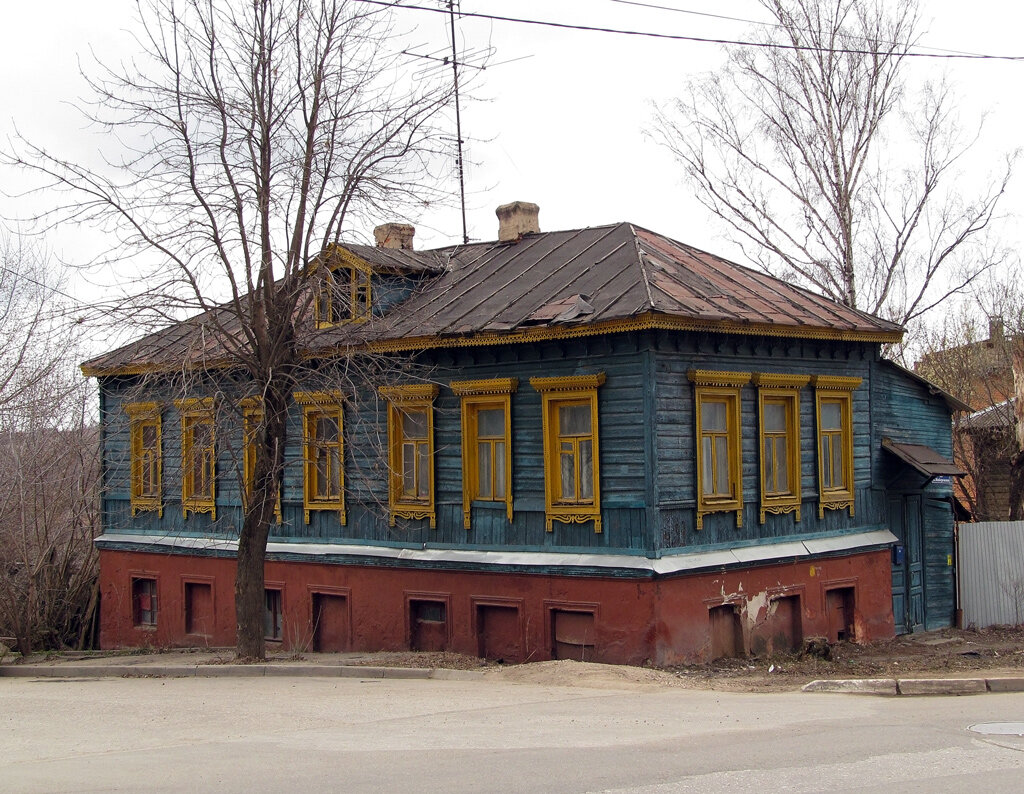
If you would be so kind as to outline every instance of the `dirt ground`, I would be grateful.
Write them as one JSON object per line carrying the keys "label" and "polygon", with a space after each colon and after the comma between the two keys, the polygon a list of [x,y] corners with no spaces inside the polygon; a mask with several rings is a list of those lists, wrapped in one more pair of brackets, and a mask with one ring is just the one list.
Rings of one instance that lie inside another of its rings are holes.
{"label": "dirt ground", "polygon": [[[543,685],[618,688],[674,687],[747,692],[792,691],[815,679],[866,678],[924,678],[1024,676],[1024,626],[960,630],[950,629],[904,636],[863,645],[842,642],[817,649],[819,654],[781,654],[766,658],[723,659],[711,663],[660,668],[611,665],[565,660],[503,665],[456,653],[399,652],[327,654],[269,653],[267,663],[330,664],[475,670],[495,679]],[[141,649],[106,652],[73,652],[34,655],[28,659],[0,653],[0,663],[86,664],[229,664],[235,662],[233,648],[157,649]]]}
{"label": "dirt ground", "polygon": [[454,653],[394,653],[366,654],[354,664],[484,670],[488,676],[537,684],[612,687],[623,684],[699,688],[729,691],[781,691],[795,689],[814,679],[916,677],[970,677],[974,671],[1024,675],[1024,626],[961,630],[951,629],[907,635],[863,645],[843,642],[827,646],[828,658],[806,654],[777,655],[763,659],[724,659],[706,664],[656,668],[615,666],[562,661],[553,661],[516,665],[499,665]]}

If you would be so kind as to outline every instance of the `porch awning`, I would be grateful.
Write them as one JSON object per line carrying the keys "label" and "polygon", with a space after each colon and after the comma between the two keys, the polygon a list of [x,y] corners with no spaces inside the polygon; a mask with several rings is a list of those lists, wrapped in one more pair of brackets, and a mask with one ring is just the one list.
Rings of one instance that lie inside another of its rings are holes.
{"label": "porch awning", "polygon": [[882,448],[888,451],[926,477],[930,479],[941,476],[962,476],[966,474],[955,463],[928,446],[916,444],[896,443],[886,437],[882,442]]}

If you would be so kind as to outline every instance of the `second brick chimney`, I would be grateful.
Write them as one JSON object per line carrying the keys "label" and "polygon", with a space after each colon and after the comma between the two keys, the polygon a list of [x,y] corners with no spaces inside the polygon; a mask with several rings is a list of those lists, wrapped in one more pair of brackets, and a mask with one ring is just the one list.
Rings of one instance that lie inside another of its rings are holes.
{"label": "second brick chimney", "polygon": [[527,202],[516,201],[498,207],[495,212],[499,220],[499,241],[514,241],[526,234],[539,233],[539,205]]}
{"label": "second brick chimney", "polygon": [[404,250],[413,250],[413,240],[415,232],[414,226],[400,223],[385,223],[374,228],[374,235],[377,247]]}

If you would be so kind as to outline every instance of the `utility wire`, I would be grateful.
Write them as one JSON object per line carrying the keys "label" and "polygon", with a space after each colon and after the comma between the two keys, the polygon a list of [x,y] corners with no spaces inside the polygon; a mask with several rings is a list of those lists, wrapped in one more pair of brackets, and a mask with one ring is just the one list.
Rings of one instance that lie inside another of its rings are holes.
{"label": "utility wire", "polygon": [[[732,16],[662,5],[636,0],[606,0],[612,3],[655,10],[664,11],[746,24],[762,27],[786,30],[787,26],[781,23]],[[947,48],[917,44],[920,49],[965,55],[981,56],[982,54]],[[863,38],[861,37],[855,36],[852,38]]]}
{"label": "utility wire", "polygon": [[[471,12],[461,11],[460,16],[494,21],[515,23],[587,32],[597,32],[667,40],[696,42],[755,48],[860,55],[873,55],[884,54],[875,50],[851,48],[835,48],[702,37],[583,25]],[[909,52],[900,53],[900,57],[911,57],[937,59],[1024,61],[1024,55],[1019,56],[976,54]],[[358,0],[364,3],[378,6],[447,14],[447,9],[424,7],[386,0]]]}

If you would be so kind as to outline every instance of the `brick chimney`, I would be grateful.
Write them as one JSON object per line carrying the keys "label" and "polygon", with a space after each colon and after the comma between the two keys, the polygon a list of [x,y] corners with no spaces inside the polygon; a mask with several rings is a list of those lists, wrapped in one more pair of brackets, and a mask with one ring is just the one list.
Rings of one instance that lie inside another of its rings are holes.
{"label": "brick chimney", "polygon": [[377,247],[404,250],[413,250],[413,240],[415,232],[414,226],[400,223],[385,223],[374,228],[374,235]]}
{"label": "brick chimney", "polygon": [[514,241],[526,234],[539,233],[539,206],[533,203],[517,201],[500,206],[496,209],[496,214],[499,220],[499,241]]}

